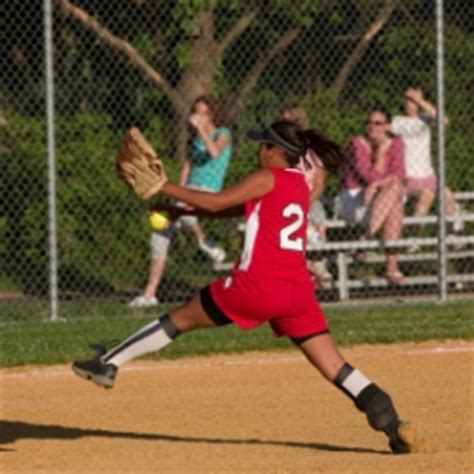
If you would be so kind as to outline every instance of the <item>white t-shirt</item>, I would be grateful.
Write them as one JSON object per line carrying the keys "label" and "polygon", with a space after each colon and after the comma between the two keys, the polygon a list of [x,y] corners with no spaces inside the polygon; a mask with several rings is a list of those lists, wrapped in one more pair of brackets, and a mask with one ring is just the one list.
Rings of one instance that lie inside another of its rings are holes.
{"label": "white t-shirt", "polygon": [[405,158],[406,176],[409,178],[422,178],[433,175],[434,172],[431,161],[431,132],[429,124],[419,116],[414,117],[402,116],[395,116],[392,121],[390,128],[392,133],[399,136],[403,141],[405,145]]}

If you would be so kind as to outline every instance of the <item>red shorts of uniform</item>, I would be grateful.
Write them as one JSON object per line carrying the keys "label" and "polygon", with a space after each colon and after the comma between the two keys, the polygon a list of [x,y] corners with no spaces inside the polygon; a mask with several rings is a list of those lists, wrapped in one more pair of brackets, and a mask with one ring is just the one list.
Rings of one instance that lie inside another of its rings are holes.
{"label": "red shorts of uniform", "polygon": [[234,272],[231,276],[212,282],[208,288],[212,302],[222,314],[242,329],[247,330],[257,327],[268,321],[276,334],[280,336],[284,335],[295,339],[302,338],[328,332],[328,326],[315,296],[311,282],[309,278],[307,283],[298,283],[253,275],[246,273]]}

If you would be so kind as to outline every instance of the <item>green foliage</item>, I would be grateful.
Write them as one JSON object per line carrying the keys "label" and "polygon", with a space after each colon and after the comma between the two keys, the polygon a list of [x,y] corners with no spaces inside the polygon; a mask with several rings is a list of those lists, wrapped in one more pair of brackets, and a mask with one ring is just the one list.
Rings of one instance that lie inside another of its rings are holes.
{"label": "green foliage", "polygon": [[[47,225],[46,212],[35,212],[41,202],[45,203],[47,198],[46,179],[46,152],[43,140],[45,133],[44,121],[12,114],[9,118],[8,127],[0,127],[0,136],[2,163],[2,199],[0,205],[0,213],[3,223],[1,228],[2,234],[0,239],[3,243],[2,247],[1,262],[6,274],[11,274],[16,284],[23,276],[29,279],[23,283],[44,289],[46,262],[46,249],[42,243],[42,237],[36,234],[33,227],[42,226],[44,230]],[[18,274],[18,270],[24,268],[24,273]]]}
{"label": "green foliage", "polygon": [[[422,83],[433,101],[436,92],[434,7],[432,0],[403,0],[352,71],[340,94],[334,93],[333,82],[361,35],[385,2],[381,1],[303,0],[294,3],[283,0],[163,0],[135,1],[74,0],[114,34],[130,43],[174,88],[179,85],[193,57],[192,46],[197,37],[196,19],[208,12],[214,40],[219,43],[242,16],[257,13],[244,32],[231,43],[216,65],[208,61],[210,88],[222,100],[236,96],[251,70],[283,35],[295,28],[300,32],[297,39],[273,58],[243,101],[240,114],[233,123],[235,151],[225,183],[235,183],[256,166],[256,146],[242,139],[248,128],[259,128],[277,118],[283,104],[296,103],[305,106],[313,125],[344,146],[355,135],[362,132],[367,111],[373,103],[385,104],[393,113],[399,112],[403,89],[408,82]],[[98,40],[96,35],[79,22],[65,17],[55,8],[55,31],[57,179],[60,282],[63,291],[133,291],[142,285],[148,263],[148,234],[145,206],[135,200],[114,175],[115,154],[123,129],[138,124],[165,158],[170,176],[177,179],[181,165],[176,155],[177,130],[176,111],[163,91],[149,81],[124,55]],[[0,156],[2,160],[0,216],[0,262],[5,286],[43,295],[47,291],[48,247],[48,200],[44,110],[43,45],[41,10],[31,2],[12,0],[8,2],[8,18],[0,48],[0,106],[9,124],[0,128]],[[472,27],[472,1],[454,0],[446,2],[445,47],[446,112],[450,119],[446,137],[447,183],[455,190],[474,190],[474,168],[471,164],[474,153],[474,104],[473,100],[474,38]],[[179,283],[190,289],[215,276],[209,268],[200,273],[195,248],[184,235],[179,237],[169,263],[170,274],[179,274]],[[205,223],[206,229],[235,256],[241,243],[226,224]],[[337,177],[328,178],[327,195],[337,192]]]}
{"label": "green foliage", "polygon": [[[62,290],[75,291],[79,288],[92,292],[126,288],[141,284],[137,277],[144,266],[145,256],[140,259],[130,249],[131,242],[138,247],[147,248],[146,217],[143,207],[117,178],[115,172],[115,159],[120,135],[112,133],[108,126],[111,120],[104,116],[80,114],[72,119],[59,119],[57,123],[57,151],[56,160],[58,252],[60,283]],[[4,174],[6,183],[1,213],[6,222],[2,226],[5,249],[1,256],[8,274],[25,289],[38,293],[45,293],[48,267],[48,232],[47,193],[45,176],[46,154],[44,143],[44,126],[42,121],[9,114],[9,126],[0,129],[0,137],[6,156]],[[153,134],[151,140],[159,150],[160,142]],[[160,127],[156,119],[151,128],[154,133]],[[18,267],[23,267],[25,272],[18,272]]]}
{"label": "green foliage", "polygon": [[[115,160],[121,134],[112,131],[110,116],[82,113],[72,118],[59,118],[56,124],[56,194],[59,288],[63,296],[75,294],[104,295],[136,292],[142,285],[149,262],[149,230],[146,209],[155,202],[143,203],[136,199],[117,177],[115,171]],[[24,117],[10,112],[8,127],[0,128],[0,140],[5,161],[2,186],[3,196],[0,211],[0,229],[1,235],[0,260],[11,285],[29,293],[44,295],[48,292],[49,250],[48,198],[43,121]],[[175,298],[187,297],[214,277],[212,269],[202,270],[196,245],[189,245],[190,236],[179,234],[174,244],[175,249],[169,259],[170,275],[179,275],[168,284],[175,288],[172,294]],[[231,256],[237,258],[241,242],[231,222],[211,224],[204,222],[208,235],[223,243]],[[162,121],[155,116],[144,132],[156,150],[162,150],[164,146]],[[164,155],[170,177],[177,181],[181,167],[179,162]],[[175,291],[180,287],[184,287],[184,291]]]}

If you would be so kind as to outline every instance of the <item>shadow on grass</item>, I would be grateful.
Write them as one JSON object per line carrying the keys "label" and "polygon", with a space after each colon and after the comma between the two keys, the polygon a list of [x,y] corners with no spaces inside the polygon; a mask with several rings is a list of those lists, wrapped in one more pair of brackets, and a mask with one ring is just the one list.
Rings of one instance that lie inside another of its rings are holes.
{"label": "shadow on grass", "polygon": [[22,439],[36,439],[40,440],[51,439],[72,440],[85,437],[96,437],[153,441],[158,441],[184,443],[195,443],[225,445],[246,445],[279,446],[335,452],[346,452],[384,454],[388,454],[389,452],[360,447],[353,447],[333,445],[324,443],[309,443],[290,441],[283,441],[259,439],[234,439],[169,435],[157,433],[142,433],[69,427],[65,426],[36,424],[16,421],[0,421],[0,445],[12,443]]}

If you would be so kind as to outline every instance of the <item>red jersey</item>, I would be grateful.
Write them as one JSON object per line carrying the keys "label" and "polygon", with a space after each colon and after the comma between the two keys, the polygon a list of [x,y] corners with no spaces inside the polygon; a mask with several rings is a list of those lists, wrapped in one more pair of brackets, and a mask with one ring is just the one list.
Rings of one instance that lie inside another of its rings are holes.
{"label": "red jersey", "polygon": [[309,190],[302,172],[295,169],[271,169],[275,179],[274,187],[270,192],[246,205],[246,228],[244,248],[242,255],[229,276],[215,281],[209,285],[210,295],[216,308],[227,318],[244,330],[252,329],[268,321],[276,334],[295,338],[311,336],[328,331],[328,326],[314,294],[313,286],[306,266],[305,255],[307,216],[309,204]]}
{"label": "red jersey", "polygon": [[293,281],[298,280],[308,280],[308,274],[305,258],[307,218],[309,206],[309,190],[302,172],[296,169],[288,169],[271,168],[275,180],[273,189],[262,197],[246,203],[246,226],[244,248],[240,259],[236,264],[234,271],[239,271]]}

